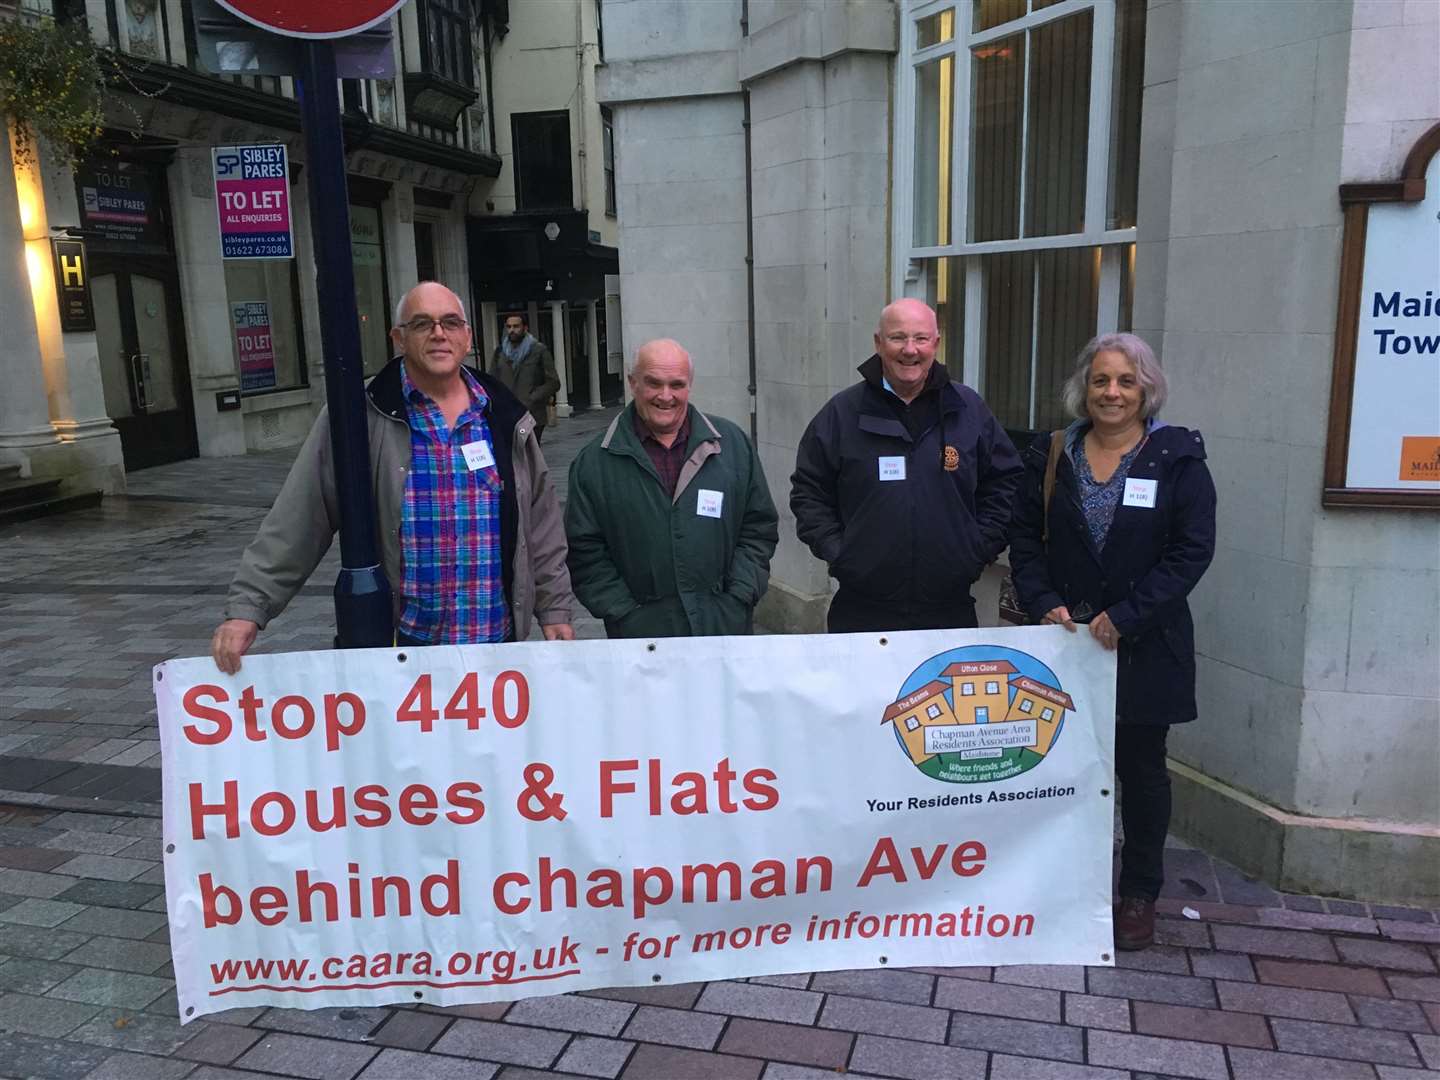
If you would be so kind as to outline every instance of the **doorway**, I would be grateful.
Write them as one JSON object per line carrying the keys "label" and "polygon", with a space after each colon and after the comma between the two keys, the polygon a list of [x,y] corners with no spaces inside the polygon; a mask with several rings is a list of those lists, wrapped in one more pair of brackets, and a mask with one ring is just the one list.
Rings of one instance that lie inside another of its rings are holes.
{"label": "doorway", "polygon": [[91,283],[102,386],[106,408],[120,434],[126,471],[136,470],[196,456],[198,448],[190,391],[178,279],[173,258],[98,253],[92,254]]}

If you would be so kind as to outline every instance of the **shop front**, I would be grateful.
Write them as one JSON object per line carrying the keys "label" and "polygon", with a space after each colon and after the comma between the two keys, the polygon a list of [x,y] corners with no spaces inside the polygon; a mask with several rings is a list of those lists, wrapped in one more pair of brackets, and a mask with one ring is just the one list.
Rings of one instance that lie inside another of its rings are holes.
{"label": "shop front", "polygon": [[106,411],[120,433],[126,471],[196,456],[197,446],[178,271],[166,186],[169,152],[160,150],[133,156],[97,157],[76,171],[77,204],[87,250],[100,373]]}

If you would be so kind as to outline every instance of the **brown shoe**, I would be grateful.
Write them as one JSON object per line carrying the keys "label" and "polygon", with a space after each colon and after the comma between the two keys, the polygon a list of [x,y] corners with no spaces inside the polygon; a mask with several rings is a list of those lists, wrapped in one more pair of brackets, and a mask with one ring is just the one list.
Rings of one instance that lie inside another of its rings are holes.
{"label": "brown shoe", "polygon": [[1155,907],[1154,901],[1136,897],[1122,897],[1119,906],[1114,925],[1115,948],[1124,951],[1138,951],[1149,947],[1154,941]]}

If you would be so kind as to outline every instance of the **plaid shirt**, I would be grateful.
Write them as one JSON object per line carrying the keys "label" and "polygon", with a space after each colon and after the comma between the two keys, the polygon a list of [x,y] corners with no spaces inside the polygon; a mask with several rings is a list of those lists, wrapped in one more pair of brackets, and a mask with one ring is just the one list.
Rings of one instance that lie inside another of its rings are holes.
{"label": "plaid shirt", "polygon": [[401,532],[404,573],[400,634],[430,644],[503,642],[512,628],[503,585],[499,517],[502,482],[495,465],[469,470],[461,447],[478,441],[493,449],[494,444],[486,417],[489,401],[477,380],[461,367],[471,402],[450,430],[439,407],[413,384],[401,363],[401,378],[411,432],[411,467],[406,481]]}
{"label": "plaid shirt", "polygon": [[691,428],[688,408],[687,414],[670,447],[664,446],[653,434],[636,410],[633,416],[633,424],[635,432],[657,472],[662,486],[669,498],[673,499],[680,474],[688,457],[687,451]]}

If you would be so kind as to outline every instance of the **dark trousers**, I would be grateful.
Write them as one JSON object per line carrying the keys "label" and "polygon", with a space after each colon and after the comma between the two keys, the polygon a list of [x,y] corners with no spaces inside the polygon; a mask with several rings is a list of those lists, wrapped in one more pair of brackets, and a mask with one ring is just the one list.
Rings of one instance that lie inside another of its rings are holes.
{"label": "dark trousers", "polygon": [[[430,643],[412,637],[397,629],[395,633],[395,647],[427,647]],[[513,626],[504,639],[506,643],[515,641]]]}
{"label": "dark trousers", "polygon": [[1120,896],[1155,900],[1164,882],[1163,851],[1171,814],[1171,783],[1166,764],[1166,743],[1169,725],[1119,724],[1116,728],[1116,773],[1120,788],[1120,808],[1124,835],[1118,891]]}
{"label": "dark trousers", "polygon": [[943,606],[924,608],[909,608],[859,597],[841,587],[832,600],[827,617],[827,629],[832,633],[964,628],[975,628],[978,624],[974,602],[970,597]]}

